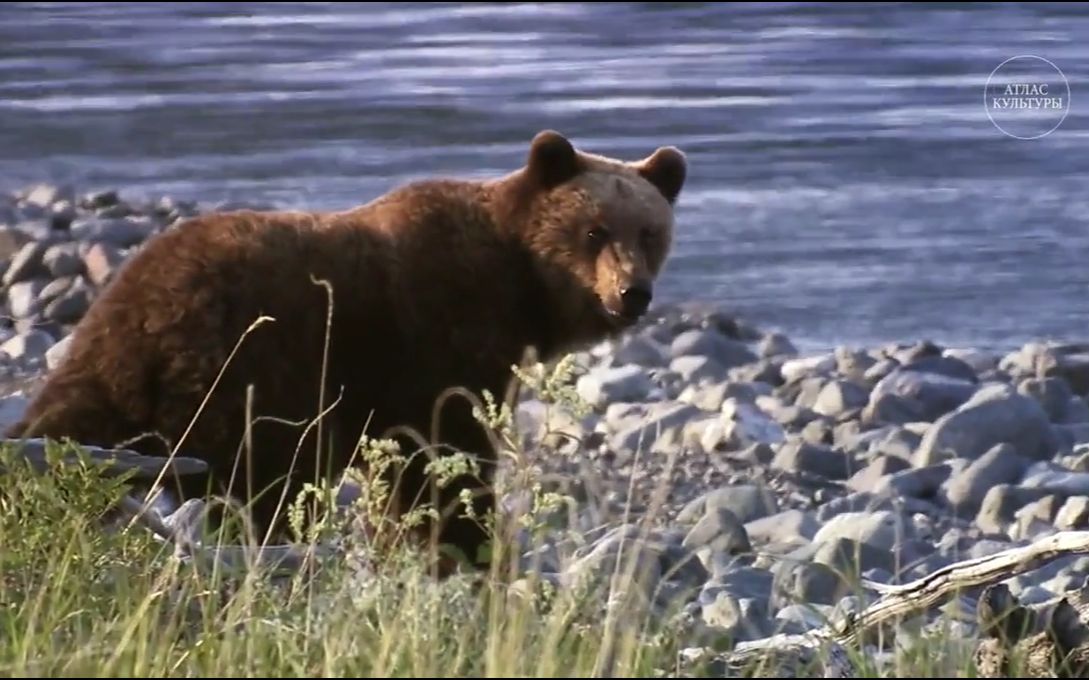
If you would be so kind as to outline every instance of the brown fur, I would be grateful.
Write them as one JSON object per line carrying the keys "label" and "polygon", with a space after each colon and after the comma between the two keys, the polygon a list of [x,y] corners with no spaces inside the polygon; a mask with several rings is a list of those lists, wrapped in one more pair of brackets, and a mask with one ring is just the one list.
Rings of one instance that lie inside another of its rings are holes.
{"label": "brown fur", "polygon": [[[339,474],[351,459],[361,434],[379,438],[398,425],[429,435],[435,398],[452,385],[502,396],[526,347],[548,358],[620,331],[634,320],[617,317],[619,290],[637,279],[653,281],[667,256],[672,236],[672,206],[685,179],[685,160],[677,150],[665,147],[641,162],[629,164],[576,151],[564,137],[546,130],[534,139],[525,168],[491,181],[428,180],[406,185],[360,208],[338,213],[240,212],[197,217],[154,238],[126,264],[76,328],[66,360],[52,373],[11,436],[67,438],[104,447],[121,444],[160,455],[171,450],[208,461],[218,491],[234,478],[232,493],[238,498],[270,487],[251,508],[260,527],[268,526],[285,490],[290,503],[303,482]],[[493,507],[489,484],[495,454],[464,400],[454,399],[442,411],[441,442],[481,457],[483,480],[461,480],[440,494],[440,502],[452,502],[463,487],[478,492],[478,512]],[[473,557],[486,537],[477,523],[452,517],[442,525],[441,538]],[[398,497],[403,512],[428,488],[421,457],[404,472]],[[300,442],[304,425],[337,403],[320,421],[322,462],[315,460],[317,426]],[[326,356],[328,293],[316,280],[331,284],[333,308]],[[592,241],[586,236],[592,227],[607,228],[610,237]],[[244,337],[248,328],[262,316],[272,317]],[[260,420],[247,431],[247,416]],[[418,449],[408,439],[405,454]],[[290,485],[279,485],[293,469]]]}

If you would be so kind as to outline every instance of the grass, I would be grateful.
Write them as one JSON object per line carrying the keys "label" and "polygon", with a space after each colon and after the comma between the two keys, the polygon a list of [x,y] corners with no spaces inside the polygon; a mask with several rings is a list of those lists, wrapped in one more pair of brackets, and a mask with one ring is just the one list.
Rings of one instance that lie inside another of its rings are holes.
{"label": "grass", "polygon": [[[607,608],[584,588],[556,588],[548,580],[506,578],[511,556],[496,553],[491,574],[433,579],[421,555],[407,547],[385,557],[378,569],[368,560],[369,538],[349,530],[348,515],[333,506],[331,488],[313,487],[302,497],[313,525],[305,540],[314,546],[339,536],[336,554],[288,572],[260,568],[253,559],[235,568],[193,557],[118,511],[118,501],[135,490],[128,475],[116,476],[69,442],[50,444],[51,465],[46,475],[32,469],[9,444],[0,453],[0,674],[7,677],[282,676],[411,677],[653,675],[669,669],[676,660],[678,636],[662,633],[662,621],[618,607]],[[518,531],[541,534],[564,500],[523,476],[532,510],[518,518]],[[487,399],[477,414],[515,445],[510,411]],[[560,371],[554,376],[521,374],[547,398],[571,398]],[[359,480],[365,485],[360,507],[381,502],[382,485],[372,480]],[[628,590],[619,566],[607,598]],[[363,456],[389,453],[388,442],[371,442]],[[77,455],[78,464],[59,462],[64,453]],[[301,519],[303,502],[289,511]],[[206,546],[224,537],[205,535]]]}
{"label": "grass", "polygon": [[[254,560],[230,568],[219,562],[194,559],[117,511],[118,500],[133,491],[129,477],[113,475],[69,445],[52,444],[53,465],[46,475],[34,471],[11,447],[0,450],[0,673],[6,677],[269,677],[652,677],[722,673],[713,660],[698,669],[684,662],[684,649],[727,641],[695,637],[684,619],[648,605],[630,568],[639,560],[605,565],[603,582],[558,587],[550,580],[508,575],[513,555],[496,552],[492,571],[482,577],[458,576],[439,581],[431,576],[421,555],[405,548],[376,565],[369,560],[369,539],[349,530],[348,517],[331,504],[332,489],[315,486],[304,496],[316,528],[302,543],[317,546],[339,536],[337,553],[286,572],[260,568]],[[952,641],[939,639],[904,651],[885,675],[934,677],[971,676],[971,662]],[[529,466],[514,466],[513,482],[528,494],[530,511],[515,518],[513,530],[532,537],[551,533],[565,499],[543,490]],[[570,366],[561,364],[553,374],[518,372],[522,381],[547,403],[581,409],[565,378]],[[512,451],[520,450],[509,411],[486,398],[478,413]],[[381,501],[382,486],[362,478],[361,507]],[[865,675],[877,675],[873,662],[864,652],[852,658]],[[363,456],[390,454],[385,442],[370,442]],[[81,463],[58,463],[64,452],[75,452]],[[292,511],[301,518],[301,503]]]}
{"label": "grass", "polygon": [[398,566],[374,573],[346,555],[289,575],[253,568],[232,571],[185,559],[143,527],[112,518],[111,509],[128,488],[123,479],[107,479],[94,464],[55,466],[47,477],[32,472],[8,449],[3,464],[6,469],[0,502],[0,676],[18,676],[350,676],[591,676],[609,662],[610,673],[646,676],[667,663],[674,649],[640,627],[614,628],[612,640],[602,634],[608,624],[582,602],[529,585],[535,596],[518,596],[496,581],[455,577],[440,582],[430,578],[421,561],[406,553]]}

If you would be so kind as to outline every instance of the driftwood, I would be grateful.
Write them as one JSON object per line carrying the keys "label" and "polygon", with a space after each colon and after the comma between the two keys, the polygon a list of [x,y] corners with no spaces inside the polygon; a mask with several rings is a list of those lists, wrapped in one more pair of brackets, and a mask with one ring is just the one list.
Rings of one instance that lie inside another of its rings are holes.
{"label": "driftwood", "polygon": [[[121,498],[119,511],[132,522],[149,530],[161,540],[172,545],[175,553],[183,560],[201,568],[217,568],[231,571],[250,568],[270,571],[275,575],[296,573],[314,560],[332,555],[336,551],[329,546],[261,545],[257,546],[229,545],[204,546],[201,542],[199,528],[207,506],[204,500],[194,499],[186,502],[165,518],[148,502],[126,495]],[[91,461],[104,464],[101,473],[108,476],[132,471],[134,481],[155,482],[169,475],[185,476],[207,472],[207,463],[198,459],[177,456],[167,457],[146,456],[130,450],[106,448],[80,444],[80,448]],[[47,451],[47,440],[40,438],[0,440],[2,444],[14,445],[14,450],[39,473],[47,472],[51,464]],[[74,464],[78,462],[77,454],[66,450],[59,461],[63,464]]]}
{"label": "driftwood", "polygon": [[1089,665],[1089,579],[1080,589],[1071,591],[1061,598],[1038,607],[1026,607],[1018,603],[1004,584],[989,586],[982,595],[978,608],[979,625],[984,638],[977,647],[974,660],[980,677],[998,678],[1015,677],[1086,677]]}
{"label": "driftwood", "polygon": [[984,677],[1008,677],[1012,664],[1023,658],[1033,660],[1022,668],[1014,667],[1013,673],[1031,677],[1084,677],[1089,657],[1089,586],[1067,594],[1048,609],[1033,611],[1020,607],[1000,582],[1066,555],[1089,553],[1089,531],[1061,532],[1027,545],[983,557],[955,563],[902,586],[863,582],[881,596],[864,610],[805,634],[779,635],[739,644],[722,659],[728,669],[737,673],[784,676],[814,673],[828,677],[854,677],[859,673],[847,651],[875,627],[923,613],[965,589],[989,586],[979,600],[980,629],[985,636],[975,654]]}
{"label": "driftwood", "polygon": [[[142,480],[154,480],[168,474],[181,475],[190,475],[204,473],[207,469],[207,464],[199,459],[180,457],[160,457],[146,456],[130,450],[122,449],[114,449],[85,445],[79,445],[87,457],[96,462],[108,464],[103,469],[104,474],[119,474],[129,471],[134,471],[134,478]],[[46,472],[50,464],[46,453],[47,441],[41,438],[3,439],[0,444],[11,445],[39,472]],[[67,451],[63,455],[63,462],[72,463],[78,462],[75,452]]]}

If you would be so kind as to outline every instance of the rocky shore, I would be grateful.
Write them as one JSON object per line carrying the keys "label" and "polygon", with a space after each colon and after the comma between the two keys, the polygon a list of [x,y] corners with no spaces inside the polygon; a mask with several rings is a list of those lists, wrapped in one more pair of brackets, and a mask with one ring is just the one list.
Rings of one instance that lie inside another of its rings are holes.
{"label": "rocky shore", "polygon": [[[967,557],[988,555],[1063,530],[1089,527],[1089,344],[1030,343],[998,354],[915,339],[884,347],[840,347],[823,354],[800,356],[789,337],[751,326],[718,310],[684,306],[662,309],[629,335],[576,355],[575,390],[590,412],[577,416],[530,396],[519,405],[515,419],[532,463],[542,469],[551,488],[575,500],[566,517],[577,531],[563,531],[526,551],[526,560],[557,584],[570,584],[612,567],[611,557],[633,548],[650,568],[640,582],[653,602],[678,608],[693,632],[696,647],[714,640],[751,640],[782,631],[801,632],[823,624],[826,617],[874,598],[866,583],[902,583]],[[4,322],[0,327],[0,383],[5,386],[0,418],[6,425],[24,404],[26,391],[62,355],[67,335],[120,265],[148,238],[196,212],[226,207],[189,205],[166,198],[136,204],[114,191],[82,193],[70,188],[40,185],[0,197],[0,264]],[[1046,601],[1089,577],[1089,557],[1063,559],[1006,583],[1024,605]],[[975,636],[975,592],[965,592],[909,634],[952,625],[959,641]],[[523,499],[507,499],[515,512]]]}

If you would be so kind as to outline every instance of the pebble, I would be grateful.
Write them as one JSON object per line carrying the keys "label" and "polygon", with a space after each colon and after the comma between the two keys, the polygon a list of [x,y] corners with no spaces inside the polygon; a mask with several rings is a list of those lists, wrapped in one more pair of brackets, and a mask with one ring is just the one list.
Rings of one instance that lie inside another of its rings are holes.
{"label": "pebble", "polygon": [[853,474],[851,462],[846,454],[830,447],[812,443],[798,438],[788,440],[781,445],[772,462],[772,467],[785,471],[806,473],[832,480],[845,480]]}

